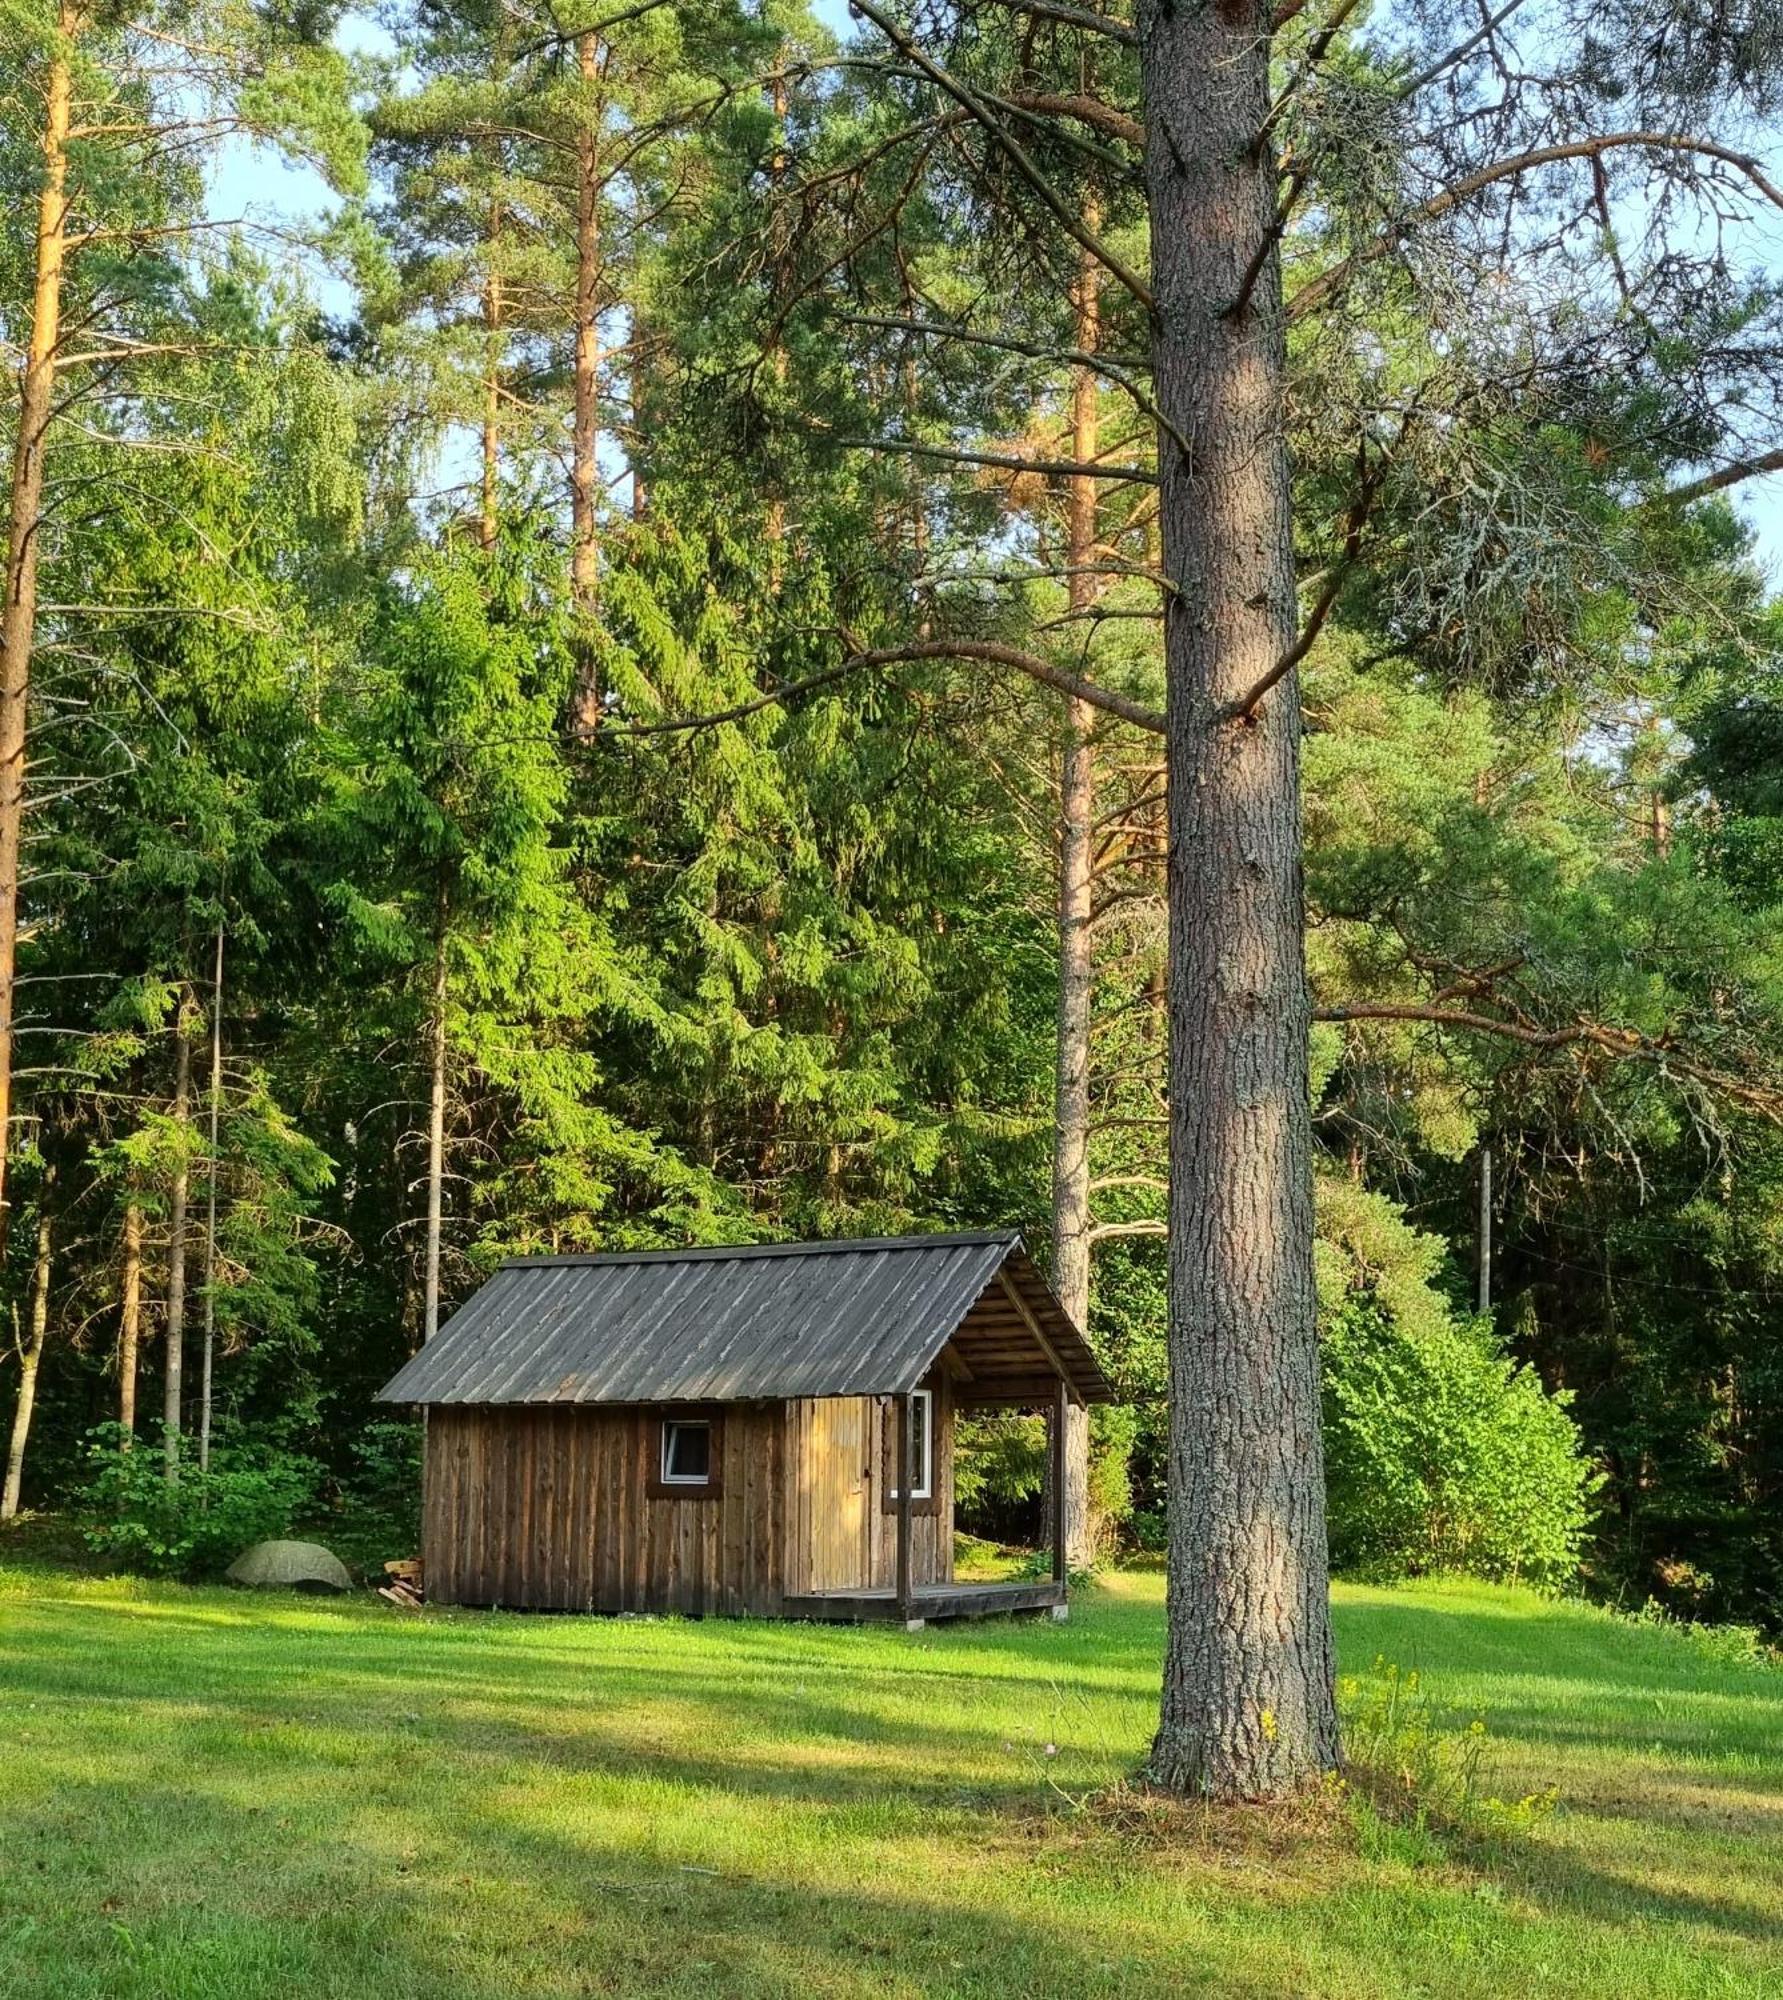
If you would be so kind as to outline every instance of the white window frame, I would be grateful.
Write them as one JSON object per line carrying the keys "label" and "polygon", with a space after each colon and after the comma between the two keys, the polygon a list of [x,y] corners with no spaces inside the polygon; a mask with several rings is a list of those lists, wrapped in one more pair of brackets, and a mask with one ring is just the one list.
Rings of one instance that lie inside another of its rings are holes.
{"label": "white window frame", "polygon": [[[711,1485],[713,1476],[712,1435],[714,1427],[711,1419],[703,1417],[665,1417],[662,1421],[660,1449],[660,1480],[663,1485],[690,1488],[701,1488]],[[699,1475],[671,1472],[673,1434],[678,1430],[698,1428],[707,1432],[708,1450],[707,1470]]]}
{"label": "white window frame", "polygon": [[[935,1391],[928,1389],[912,1391],[911,1401],[916,1405],[918,1450],[918,1480],[911,1493],[912,1504],[933,1498],[934,1473],[934,1423]],[[901,1460],[903,1455],[901,1399],[895,1399],[889,1414],[891,1437],[891,1455],[896,1474],[889,1490],[889,1497],[896,1502],[902,1498],[897,1480],[904,1470]]]}

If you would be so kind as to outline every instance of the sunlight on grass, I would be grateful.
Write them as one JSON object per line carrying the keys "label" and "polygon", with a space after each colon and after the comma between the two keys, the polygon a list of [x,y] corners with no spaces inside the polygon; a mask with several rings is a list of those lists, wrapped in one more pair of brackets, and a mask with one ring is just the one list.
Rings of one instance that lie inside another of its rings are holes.
{"label": "sunlight on grass", "polygon": [[1783,1714],[1779,1676],[1708,1662],[1674,1636],[1521,1594],[1454,1585],[1337,1593],[1344,1659],[1414,1667],[1445,1709],[1489,1720],[1486,1784],[1506,1797],[1558,1786],[1560,1809],[1527,1831],[1494,1843],[1423,1837],[1337,1809],[1300,1823],[1187,1809],[1162,1833],[1097,1803],[1142,1763],[1156,1702],[1162,1579],[1124,1576],[1079,1599],[1072,1623],[887,1630],[429,1613],[19,1572],[0,1573],[0,1993],[76,2000],[307,1995],[1035,1995],[1209,1993],[1245,1996],[1767,1994],[1783,1991]]}

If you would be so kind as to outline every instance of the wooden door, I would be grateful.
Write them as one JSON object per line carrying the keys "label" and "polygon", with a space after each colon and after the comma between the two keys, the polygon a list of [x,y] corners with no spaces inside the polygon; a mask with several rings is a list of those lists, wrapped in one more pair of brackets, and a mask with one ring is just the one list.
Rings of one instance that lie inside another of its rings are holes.
{"label": "wooden door", "polygon": [[803,1482],[809,1505],[810,1590],[857,1589],[867,1584],[867,1471],[869,1460],[868,1398],[821,1398],[805,1404]]}

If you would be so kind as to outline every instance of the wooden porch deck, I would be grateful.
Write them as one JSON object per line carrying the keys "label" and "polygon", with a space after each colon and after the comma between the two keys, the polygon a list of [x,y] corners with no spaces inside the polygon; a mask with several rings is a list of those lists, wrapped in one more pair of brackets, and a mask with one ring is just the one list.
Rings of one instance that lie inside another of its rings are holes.
{"label": "wooden porch deck", "polygon": [[785,1617],[822,1622],[904,1621],[912,1629],[931,1621],[981,1617],[1020,1612],[1050,1611],[1055,1620],[1063,1621],[1068,1614],[1067,1587],[1063,1580],[1049,1579],[1038,1581],[913,1585],[902,1606],[894,1589],[849,1589],[790,1596],[784,1600]]}

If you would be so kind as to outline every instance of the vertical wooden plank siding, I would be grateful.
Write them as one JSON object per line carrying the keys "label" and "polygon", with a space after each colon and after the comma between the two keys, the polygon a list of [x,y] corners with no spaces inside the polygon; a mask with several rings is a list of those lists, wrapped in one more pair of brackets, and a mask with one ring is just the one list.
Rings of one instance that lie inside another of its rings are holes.
{"label": "vertical wooden plank siding", "polygon": [[423,1548],[427,1594],[434,1602],[607,1612],[658,1611],[776,1615],[786,1589],[787,1527],[783,1405],[731,1405],[724,1413],[720,1489],[713,1497],[651,1498],[648,1489],[659,1446],[661,1411],[624,1408],[436,1407],[429,1413],[430,1443],[423,1480]]}
{"label": "vertical wooden plank siding", "polygon": [[[776,1615],[786,1594],[896,1586],[897,1554],[897,1398],[846,1397],[726,1407],[722,1426],[719,1493],[713,1497],[651,1498],[663,1412],[651,1408],[434,1407],[423,1481],[423,1542],[428,1596],[435,1602],[609,1612]],[[952,1581],[954,1403],[946,1376],[928,1382],[935,1395],[934,1501],[913,1506],[910,1522],[910,1583]]]}

